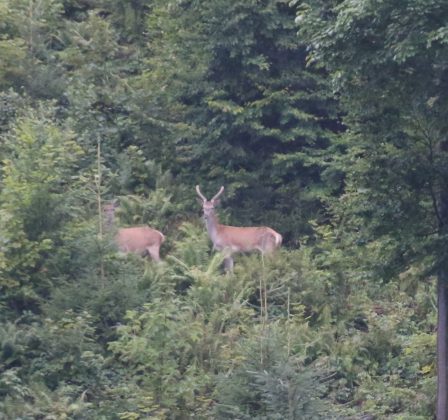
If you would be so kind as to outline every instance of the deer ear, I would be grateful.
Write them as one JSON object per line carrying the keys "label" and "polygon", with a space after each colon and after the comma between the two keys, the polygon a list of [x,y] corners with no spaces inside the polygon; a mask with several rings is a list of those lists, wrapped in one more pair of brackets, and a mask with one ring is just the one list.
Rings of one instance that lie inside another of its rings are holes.
{"label": "deer ear", "polygon": [[221,203],[221,199],[218,198],[218,199],[213,200],[213,205],[215,206],[219,206]]}

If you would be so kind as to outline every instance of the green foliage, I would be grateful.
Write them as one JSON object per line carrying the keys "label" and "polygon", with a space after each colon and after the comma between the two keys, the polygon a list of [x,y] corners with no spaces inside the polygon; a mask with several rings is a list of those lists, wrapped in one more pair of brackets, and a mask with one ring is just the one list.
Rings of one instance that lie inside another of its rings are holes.
{"label": "green foliage", "polygon": [[346,122],[351,128],[342,139],[345,151],[341,156],[335,156],[333,165],[343,169],[347,173],[345,194],[334,210],[345,225],[342,229],[349,232],[359,230],[358,238],[365,243],[380,239],[378,244],[371,243],[376,260],[385,260],[392,269],[389,274],[396,275],[411,262],[418,260],[438,264],[445,259],[444,246],[445,235],[433,235],[441,221],[441,212],[447,154],[442,146],[446,122],[444,117],[446,105],[440,95],[444,88],[445,51],[441,43],[431,41],[435,33],[439,33],[439,24],[432,19],[448,13],[445,2],[433,1],[395,3],[387,1],[378,6],[377,2],[327,2],[326,7],[319,0],[305,5],[299,15],[301,33],[313,48],[310,60],[317,65],[324,65],[329,69],[334,89],[340,96],[346,112]]}
{"label": "green foliage", "polygon": [[216,418],[240,418],[244,419],[257,418],[282,419],[310,419],[325,416],[320,398],[326,386],[319,380],[323,379],[323,372],[316,366],[306,366],[304,362],[306,357],[306,346],[309,336],[298,333],[296,329],[303,330],[299,324],[282,325],[278,323],[274,323],[265,331],[257,329],[260,338],[253,334],[251,338],[241,340],[238,346],[235,365],[231,371],[219,375],[216,391],[217,404],[215,410]]}
{"label": "green foliage", "polygon": [[4,88],[11,86],[19,90],[25,89],[30,94],[43,98],[51,98],[61,94],[64,84],[62,76],[62,69],[56,61],[52,48],[57,48],[60,44],[61,16],[63,12],[63,6],[61,0],[45,0],[37,2],[1,0],[0,5],[0,14],[2,18],[2,24],[0,28],[0,48],[3,58],[0,67],[0,86]]}
{"label": "green foliage", "polygon": [[[255,223],[262,224],[275,219],[275,227],[285,233],[285,240],[297,244],[297,235],[312,231],[306,219],[320,208],[320,169],[317,157],[329,146],[333,102],[325,92],[325,79],[319,73],[307,71],[305,60],[305,47],[297,43],[296,30],[292,20],[295,11],[284,1],[255,2],[241,1],[229,4],[223,0],[173,3],[158,2],[149,23],[154,35],[153,45],[158,53],[150,62],[154,71],[147,76],[152,90],[158,87],[163,91],[155,90],[155,96],[163,100],[168,96],[167,108],[176,112],[160,117],[189,125],[180,133],[174,128],[175,157],[170,153],[170,164],[192,185],[206,182],[218,187],[223,184],[228,187],[226,197],[230,206],[239,209],[233,218],[241,224]],[[189,169],[192,164],[196,168],[193,174]]]}
{"label": "green foliage", "polygon": [[[266,418],[431,418],[434,414],[436,301],[432,275],[445,264],[447,247],[440,200],[447,179],[445,138],[446,126],[446,4],[440,0],[366,1],[193,1],[129,0],[119,2],[74,0],[0,1],[0,237],[0,418],[95,419]],[[236,255],[234,273],[223,272],[223,255],[213,250],[200,219],[194,187],[199,183],[207,196],[226,185],[222,220],[235,225],[269,225],[284,235],[284,247],[273,256]],[[117,254],[112,231],[102,225],[101,205],[118,199],[117,226],[147,224],[161,230],[167,238],[158,264],[135,255]]]}
{"label": "green foliage", "polygon": [[85,313],[77,315],[71,311],[67,311],[62,318],[57,321],[47,319],[41,324],[36,320],[32,323],[26,318],[16,324],[8,323],[2,327],[0,334],[2,353],[0,368],[0,387],[2,396],[1,409],[6,418],[50,416],[61,418],[72,416],[76,419],[89,405],[86,401],[87,388],[93,392],[101,374],[104,362],[102,356],[98,353],[99,347],[94,341],[94,333],[89,315]]}
{"label": "green foliage", "polygon": [[[446,231],[448,194],[446,185],[447,147],[445,134],[447,105],[443,92],[446,87],[446,49],[444,45],[444,20],[448,15],[446,2],[432,1],[409,1],[398,4],[392,1],[332,2],[313,1],[303,5],[298,17],[301,33],[311,48],[310,62],[327,69],[346,113],[345,123],[350,127],[343,139],[345,150],[334,162],[347,173],[345,193],[334,208],[335,224],[341,224],[341,234],[364,245],[371,253],[365,266],[379,278],[394,279],[401,273],[417,268],[422,274],[436,274],[440,292],[444,290],[447,262],[446,245]],[[393,401],[381,401],[380,405],[386,406],[382,416],[403,409],[403,401],[411,396],[398,390],[391,380],[394,391]],[[446,417],[444,375],[438,375],[437,417]],[[444,294],[440,293],[438,303],[441,316],[437,328],[439,340],[445,341]],[[440,348],[437,356],[439,373],[443,371],[448,356]]]}
{"label": "green foliage", "polygon": [[39,284],[43,277],[46,257],[56,248],[60,239],[60,230],[64,219],[68,218],[67,209],[64,205],[70,192],[68,187],[76,173],[78,162],[82,155],[82,150],[74,140],[74,133],[63,129],[54,122],[52,113],[41,110],[35,113],[18,120],[14,129],[4,139],[6,157],[2,163],[2,190],[0,194],[0,221],[1,241],[0,260],[1,286],[5,293],[4,297],[9,298],[8,293],[17,293],[22,296],[16,303],[20,305],[20,300],[34,299],[36,290],[45,290],[45,285]]}
{"label": "green foliage", "polygon": [[144,305],[140,314],[132,311],[127,314],[126,325],[118,329],[119,341],[110,343],[110,347],[116,357],[127,366],[143,391],[155,402],[155,407],[147,411],[146,415],[152,415],[152,410],[157,412],[170,410],[171,415],[177,416],[176,412],[189,412],[194,413],[205,402],[195,396],[203,394],[210,380],[201,367],[201,362],[198,357],[203,336],[201,321],[196,321],[190,307],[182,308],[180,301],[173,300],[169,303],[165,300],[155,299],[152,303]]}

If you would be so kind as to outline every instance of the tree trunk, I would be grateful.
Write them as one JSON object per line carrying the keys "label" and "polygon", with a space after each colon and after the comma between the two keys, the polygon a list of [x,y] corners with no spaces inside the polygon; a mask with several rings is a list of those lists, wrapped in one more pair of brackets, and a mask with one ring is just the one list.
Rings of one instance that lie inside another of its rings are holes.
{"label": "tree trunk", "polygon": [[442,269],[438,275],[438,285],[437,289],[438,297],[438,311],[437,334],[437,409],[436,416],[437,420],[448,420],[448,368],[447,364],[448,358],[448,330],[448,272],[446,269]]}

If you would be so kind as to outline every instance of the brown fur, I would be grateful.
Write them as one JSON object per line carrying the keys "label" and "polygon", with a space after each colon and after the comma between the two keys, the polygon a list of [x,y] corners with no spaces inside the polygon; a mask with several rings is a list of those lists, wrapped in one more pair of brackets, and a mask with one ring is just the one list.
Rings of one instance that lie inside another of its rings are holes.
{"label": "brown fur", "polygon": [[143,255],[147,252],[153,260],[160,261],[160,256],[159,254],[160,248],[165,239],[164,235],[160,232],[147,226],[138,227],[120,228],[116,236],[116,242],[121,252],[130,252]]}
{"label": "brown fur", "polygon": [[[120,251],[135,253],[143,256],[143,255],[147,254],[155,261],[160,261],[160,248],[165,239],[164,235],[158,230],[145,226],[134,226],[136,227],[119,228],[115,237],[115,240]],[[112,228],[115,222],[115,210],[117,205],[114,203],[104,205],[104,211],[106,218],[106,225],[108,228]]]}
{"label": "brown fur", "polygon": [[232,269],[233,265],[233,261],[232,254],[238,252],[247,252],[257,250],[263,254],[271,254],[282,244],[282,236],[274,230],[268,227],[241,227],[229,226],[220,224],[215,212],[215,206],[218,202],[218,198],[224,190],[223,186],[216,195],[210,200],[203,196],[198,186],[196,186],[197,193],[202,200],[203,209],[203,213],[209,236],[213,243],[215,250],[223,251],[226,257],[225,262],[226,269]]}

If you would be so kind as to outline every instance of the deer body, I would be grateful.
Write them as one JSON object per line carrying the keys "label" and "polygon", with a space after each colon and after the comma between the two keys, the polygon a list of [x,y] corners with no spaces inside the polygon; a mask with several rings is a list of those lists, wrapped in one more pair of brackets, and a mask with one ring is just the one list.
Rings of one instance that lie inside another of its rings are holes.
{"label": "deer body", "polygon": [[129,252],[143,255],[147,252],[154,261],[160,261],[160,248],[165,239],[164,235],[160,232],[147,226],[136,226],[138,227],[120,228],[119,227],[115,240],[120,251],[128,253]]}
{"label": "deer body", "polygon": [[[147,253],[154,261],[160,261],[160,248],[166,237],[159,231],[148,226],[134,226],[136,227],[118,228],[117,233],[115,237],[115,241],[120,251],[127,253],[131,252],[142,256]],[[108,204],[103,208],[106,214],[108,226],[112,226],[114,222],[115,204]]]}
{"label": "deer body", "polygon": [[242,252],[249,252],[255,250],[260,251],[263,255],[273,253],[281,244],[282,240],[282,236],[274,230],[268,227],[237,227],[220,224],[217,216],[215,212],[215,205],[219,196],[225,190],[222,186],[220,190],[211,200],[207,200],[200,191],[197,185],[196,190],[203,203],[203,207],[204,217],[208,233],[215,249],[224,252],[226,269],[233,269],[233,261],[232,254]]}
{"label": "deer body", "polygon": [[282,239],[281,235],[276,232],[272,229],[268,227],[237,227],[219,224],[216,215],[213,222],[209,217],[206,222],[207,230],[210,238],[214,244],[214,248],[220,251],[228,249],[233,253],[242,252],[249,252],[256,249],[262,253],[269,253],[274,251],[281,243]]}

